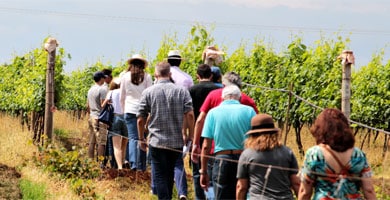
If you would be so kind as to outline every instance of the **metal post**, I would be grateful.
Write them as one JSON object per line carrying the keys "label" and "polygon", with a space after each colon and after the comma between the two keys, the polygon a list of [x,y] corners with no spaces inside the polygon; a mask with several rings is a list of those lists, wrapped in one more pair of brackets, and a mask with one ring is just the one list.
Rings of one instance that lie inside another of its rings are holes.
{"label": "metal post", "polygon": [[46,51],[48,52],[47,66],[46,79],[46,95],[45,99],[46,103],[45,106],[44,127],[44,132],[46,135],[49,141],[51,141],[52,137],[53,129],[53,111],[55,110],[54,99],[54,71],[55,63],[56,51],[56,47],[58,46],[57,42],[55,38],[48,38],[44,46]]}
{"label": "metal post", "polygon": [[354,59],[353,51],[349,50],[344,50],[340,56],[337,57],[343,61],[341,62],[343,67],[342,72],[342,100],[341,109],[345,116],[349,119],[351,111],[350,105],[351,91],[351,67],[354,63],[355,57]]}

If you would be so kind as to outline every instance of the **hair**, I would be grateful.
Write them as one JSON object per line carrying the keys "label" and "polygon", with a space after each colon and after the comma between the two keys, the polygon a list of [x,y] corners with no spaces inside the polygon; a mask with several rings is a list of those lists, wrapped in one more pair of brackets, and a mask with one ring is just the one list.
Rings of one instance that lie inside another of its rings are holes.
{"label": "hair", "polygon": [[143,82],[145,73],[144,71],[146,63],[142,60],[138,59],[132,59],[134,60],[129,59],[128,62],[129,68],[128,66],[128,71],[132,72],[130,74],[131,82],[136,85],[138,85]]}
{"label": "hair", "polygon": [[[172,66],[180,66],[181,62],[180,56],[170,56],[172,57],[168,57],[167,62],[168,60],[168,63]],[[172,58],[174,59],[171,59]]]}
{"label": "hair", "polygon": [[120,84],[118,84],[113,81],[110,83],[109,91],[110,90],[114,90],[120,88]]}
{"label": "hair", "polygon": [[222,91],[222,98],[225,99],[232,99],[239,100],[241,97],[241,92],[239,88],[237,86],[233,85],[229,85],[229,86],[224,87]]}
{"label": "hair", "polygon": [[234,84],[235,85],[239,87],[240,89],[242,86],[242,81],[240,77],[237,73],[233,72],[227,72],[227,73],[223,75],[222,79],[222,83],[226,86]]}
{"label": "hair", "polygon": [[197,73],[198,74],[200,78],[210,78],[212,74],[210,66],[206,64],[202,64],[198,66]]}
{"label": "hair", "polygon": [[355,143],[355,139],[352,133],[352,129],[350,128],[348,119],[346,117],[340,110],[331,108],[327,108],[320,113],[317,117],[313,125],[311,126],[310,131],[315,139],[317,144],[326,144],[330,146],[334,150],[338,152],[343,152],[353,147]]}
{"label": "hair", "polygon": [[112,70],[110,69],[103,69],[102,72],[106,75],[110,77],[112,77]]}
{"label": "hair", "polygon": [[250,134],[248,138],[245,141],[245,148],[249,148],[253,149],[257,151],[262,151],[271,150],[277,147],[283,146],[279,139],[280,137],[280,132],[278,131],[277,133],[273,132],[268,132],[256,133]]}
{"label": "hair", "polygon": [[161,77],[170,77],[170,69],[171,65],[168,62],[164,61],[159,63],[158,63],[155,68],[155,74],[159,75]]}

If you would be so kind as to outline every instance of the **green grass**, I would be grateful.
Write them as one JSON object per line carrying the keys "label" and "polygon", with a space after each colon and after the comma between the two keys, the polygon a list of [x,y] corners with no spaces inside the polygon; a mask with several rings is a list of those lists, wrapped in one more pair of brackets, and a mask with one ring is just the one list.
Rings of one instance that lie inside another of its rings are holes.
{"label": "green grass", "polygon": [[20,188],[22,193],[23,199],[34,200],[45,200],[47,196],[46,191],[46,186],[43,184],[34,183],[30,181],[25,179],[21,179],[20,183]]}

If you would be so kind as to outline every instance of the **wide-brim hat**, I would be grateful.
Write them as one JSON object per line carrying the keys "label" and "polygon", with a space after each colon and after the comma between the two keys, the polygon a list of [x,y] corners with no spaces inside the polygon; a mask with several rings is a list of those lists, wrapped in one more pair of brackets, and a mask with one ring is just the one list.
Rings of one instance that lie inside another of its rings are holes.
{"label": "wide-brim hat", "polygon": [[135,60],[140,60],[144,62],[145,63],[145,67],[147,67],[148,63],[148,62],[142,55],[138,54],[134,54],[128,61],[129,64],[133,62]]}
{"label": "wide-brim hat", "polygon": [[275,127],[274,122],[272,116],[271,116],[267,114],[256,114],[251,120],[251,130],[246,133],[248,135],[256,133],[272,134],[277,133],[281,130],[280,129]]}
{"label": "wide-brim hat", "polygon": [[168,56],[167,59],[173,59],[182,60],[182,58],[179,50],[171,50],[168,52]]}

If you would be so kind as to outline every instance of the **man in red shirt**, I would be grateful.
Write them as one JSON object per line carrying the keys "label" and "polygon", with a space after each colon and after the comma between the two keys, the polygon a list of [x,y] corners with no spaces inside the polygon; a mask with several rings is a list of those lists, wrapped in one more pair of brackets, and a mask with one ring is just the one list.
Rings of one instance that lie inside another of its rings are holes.
{"label": "man in red shirt", "polygon": [[[191,157],[192,161],[197,163],[201,152],[200,146],[200,138],[202,131],[207,112],[211,109],[219,105],[222,101],[222,92],[223,88],[222,88],[211,91],[206,98],[200,109],[200,113],[195,123],[194,138]],[[242,84],[241,78],[237,73],[233,72],[228,72],[222,77],[222,82],[224,86],[231,85],[235,85],[241,88]],[[242,93],[240,103],[246,105],[253,107],[256,113],[259,113],[255,103],[253,99],[246,95],[247,94]]]}

